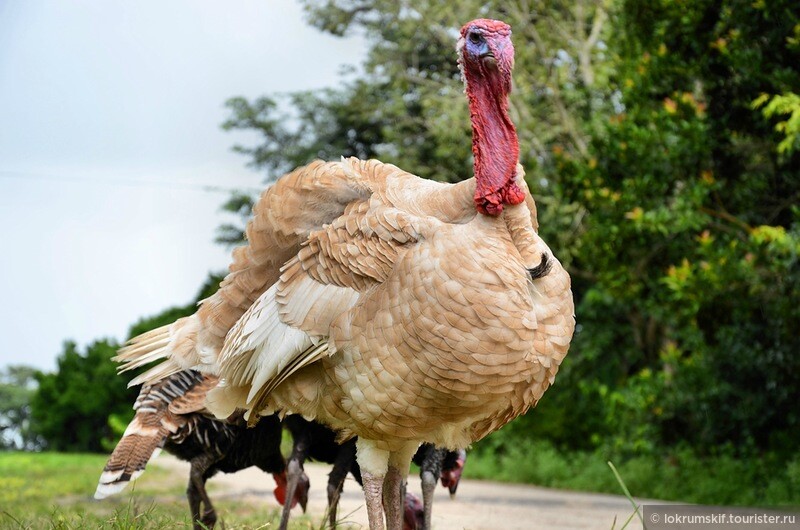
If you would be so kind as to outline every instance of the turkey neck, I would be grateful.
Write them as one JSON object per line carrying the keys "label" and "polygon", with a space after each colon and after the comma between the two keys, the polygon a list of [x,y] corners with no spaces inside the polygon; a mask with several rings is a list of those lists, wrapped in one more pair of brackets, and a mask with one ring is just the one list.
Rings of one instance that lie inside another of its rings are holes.
{"label": "turkey neck", "polygon": [[472,144],[476,189],[474,197],[475,206],[481,214],[497,216],[501,213],[505,204],[518,204],[524,200],[524,195],[515,182],[516,166],[519,156],[519,145],[515,128],[508,113],[508,94],[510,90],[510,80],[500,79],[500,72],[486,72],[486,76],[468,75],[467,92],[473,133]]}

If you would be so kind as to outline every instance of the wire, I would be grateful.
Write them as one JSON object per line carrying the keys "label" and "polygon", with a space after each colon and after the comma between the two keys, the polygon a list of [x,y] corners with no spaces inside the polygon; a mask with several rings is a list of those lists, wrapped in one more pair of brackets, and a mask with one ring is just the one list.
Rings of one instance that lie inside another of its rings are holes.
{"label": "wire", "polygon": [[228,187],[159,180],[155,181],[126,178],[107,178],[109,179],[75,176],[61,176],[49,174],[23,172],[4,170],[0,170],[0,178],[27,180],[33,180],[67,182],[76,182],[96,184],[132,186],[137,187],[150,187],[194,190],[213,193],[232,193],[236,192],[259,193],[262,189],[250,187]]}

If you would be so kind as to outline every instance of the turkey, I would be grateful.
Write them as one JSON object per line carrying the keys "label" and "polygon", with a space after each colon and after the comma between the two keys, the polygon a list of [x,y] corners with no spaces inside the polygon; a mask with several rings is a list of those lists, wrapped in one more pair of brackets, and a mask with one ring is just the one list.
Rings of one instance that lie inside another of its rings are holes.
{"label": "turkey", "polygon": [[[328,501],[328,518],[330,527],[335,528],[339,500],[347,473],[351,473],[359,484],[363,484],[359,467],[356,461],[356,448],[354,438],[342,444],[335,443],[335,432],[320,424],[292,414],[284,419],[284,425],[291,433],[293,440],[293,448],[287,464],[287,495],[291,497],[297,484],[303,485],[307,491],[309,481],[304,471],[303,464],[307,458],[318,461],[333,464],[327,487]],[[449,488],[452,497],[457,488],[466,457],[465,451],[453,452],[436,448],[429,444],[424,444],[417,452],[413,460],[420,468],[420,473],[423,483],[423,502],[408,492],[404,504],[404,530],[430,530],[433,493],[437,480],[441,475],[442,485]],[[282,516],[280,528],[285,529],[288,523],[291,506],[285,504]]]}
{"label": "turkey", "polygon": [[[287,464],[287,491],[291,496],[297,486],[308,487],[309,481],[304,469],[304,463],[307,458],[333,465],[327,486],[328,506],[328,521],[331,528],[335,528],[339,498],[347,475],[350,471],[361,485],[360,473],[355,463],[355,441],[351,440],[341,444],[337,443],[335,433],[326,427],[316,422],[306,420],[296,415],[291,415],[284,418],[284,425],[291,434],[293,442],[292,451]],[[280,526],[282,530],[287,529],[291,506],[284,505]]]}
{"label": "turkey", "polygon": [[[191,466],[187,495],[194,529],[213,528],[218,517],[205,489],[206,480],[218,472],[233,473],[254,465],[273,476],[277,485],[274,494],[279,503],[284,504],[286,485],[285,461],[280,451],[281,425],[277,415],[262,418],[254,428],[248,428],[243,420],[229,422],[215,419],[203,414],[206,393],[217,384],[217,378],[194,371],[181,371],[154,384],[143,387],[134,405],[136,413],[106,464],[95,492],[95,499],[101,499],[119,492],[144,472],[147,462],[163,448],[180,459],[190,462]],[[301,500],[304,510],[307,496],[301,487],[293,497],[292,506]]]}
{"label": "turkey", "polygon": [[425,530],[431,530],[432,518],[433,494],[438,479],[441,478],[442,485],[450,491],[451,500],[455,496],[466,460],[466,451],[462,449],[458,451],[449,451],[426,443],[421,446],[412,460],[420,469],[420,475],[422,486],[424,516],[421,528]]}
{"label": "turkey", "polygon": [[370,529],[401,528],[401,487],[414,454],[423,441],[457,451],[486,436],[534,406],[553,382],[575,330],[570,277],[539,235],[535,204],[518,165],[519,145],[507,108],[514,54],[509,25],[481,18],[464,25],[457,46],[471,116],[474,177],[453,185],[429,181],[375,160],[316,161],[282,177],[262,194],[247,229],[248,245],[234,251],[233,263],[217,294],[204,301],[194,315],[134,339],[117,355],[126,370],[160,359],[165,360],[133,381],[155,381],[180,370],[194,368],[219,375],[221,384],[209,393],[206,404],[220,418],[242,408],[249,423],[277,411],[300,414],[332,427],[342,442],[357,436],[357,460],[361,468]]}

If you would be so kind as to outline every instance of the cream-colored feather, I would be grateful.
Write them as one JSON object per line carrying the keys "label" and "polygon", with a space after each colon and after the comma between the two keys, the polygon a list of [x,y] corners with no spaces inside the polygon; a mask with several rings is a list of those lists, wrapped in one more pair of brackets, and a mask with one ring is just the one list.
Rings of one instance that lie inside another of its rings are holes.
{"label": "cream-colored feather", "polygon": [[226,384],[230,386],[251,386],[256,390],[268,379],[277,375],[292,360],[293,356],[310,348],[313,343],[311,337],[302,330],[289,326],[282,322],[275,297],[278,285],[274,285],[264,293],[238,321],[229,334],[218,361],[218,371],[225,374]]}

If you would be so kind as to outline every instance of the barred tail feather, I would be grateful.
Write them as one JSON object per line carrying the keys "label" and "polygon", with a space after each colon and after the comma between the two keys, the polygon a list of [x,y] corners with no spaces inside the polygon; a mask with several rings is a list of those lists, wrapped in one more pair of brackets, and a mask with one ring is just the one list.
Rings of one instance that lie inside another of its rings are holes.
{"label": "barred tail feather", "polygon": [[106,464],[100,477],[94,498],[101,499],[120,492],[127,486],[129,482],[137,479],[143,473],[148,462],[159,454],[167,435],[166,429],[149,427],[143,424],[138,414],[129,425],[124,436],[117,445]]}

